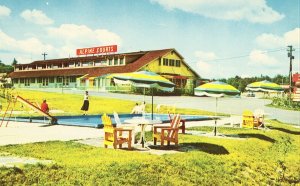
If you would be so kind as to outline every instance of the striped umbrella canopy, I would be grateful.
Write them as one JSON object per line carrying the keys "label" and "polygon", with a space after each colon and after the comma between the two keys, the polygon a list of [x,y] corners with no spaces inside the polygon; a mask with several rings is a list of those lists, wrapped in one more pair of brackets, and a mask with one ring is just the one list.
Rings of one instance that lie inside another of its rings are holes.
{"label": "striped umbrella canopy", "polygon": [[195,93],[195,95],[200,96],[219,97],[221,97],[225,95],[233,96],[241,94],[240,93],[240,91],[234,87],[230,85],[223,82],[217,81],[213,81],[215,82],[212,82],[201,85],[194,89]]}
{"label": "striped umbrella canopy", "polygon": [[174,91],[175,84],[171,82],[165,78],[153,72],[145,71],[141,71],[137,72],[127,73],[122,73],[112,74],[106,77],[109,78],[113,78],[114,82],[117,84],[129,84],[136,87],[148,88],[152,89],[152,120],[153,118],[153,89],[155,88],[160,90],[165,91],[171,92]]}
{"label": "striped umbrella canopy", "polygon": [[115,83],[120,84],[130,84],[136,87],[149,88],[156,88],[161,90],[170,92],[174,91],[175,84],[171,82],[165,78],[153,72],[145,71],[138,71],[140,72],[124,73],[111,74],[106,78],[113,78]]}
{"label": "striped umbrella canopy", "polygon": [[[234,87],[230,85],[223,82],[218,81],[214,81],[214,82],[207,83],[199,86],[194,89],[195,95],[200,96],[204,96],[215,97],[216,99],[216,107],[215,116],[217,116],[218,98],[223,96],[226,95],[231,96],[235,96],[240,94],[240,91]],[[215,125],[213,132],[216,137],[217,134],[217,118],[215,117]]]}
{"label": "striped umbrella canopy", "polygon": [[254,91],[271,92],[279,92],[283,91],[283,88],[279,85],[275,83],[269,82],[271,81],[263,80],[265,81],[256,82],[252,83],[248,85],[247,84],[246,90]]}

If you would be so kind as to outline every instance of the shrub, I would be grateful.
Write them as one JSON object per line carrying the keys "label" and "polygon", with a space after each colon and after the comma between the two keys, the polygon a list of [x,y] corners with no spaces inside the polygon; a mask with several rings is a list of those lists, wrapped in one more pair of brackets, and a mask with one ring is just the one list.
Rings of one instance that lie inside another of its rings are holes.
{"label": "shrub", "polygon": [[300,103],[298,102],[291,101],[288,97],[274,97],[272,100],[271,106],[287,109],[296,110],[300,110]]}

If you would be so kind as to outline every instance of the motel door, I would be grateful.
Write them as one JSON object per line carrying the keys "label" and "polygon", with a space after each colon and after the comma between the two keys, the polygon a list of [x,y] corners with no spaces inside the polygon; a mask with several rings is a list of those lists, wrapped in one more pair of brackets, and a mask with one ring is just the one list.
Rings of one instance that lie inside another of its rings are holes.
{"label": "motel door", "polygon": [[48,78],[42,78],[42,86],[48,86],[49,82]]}
{"label": "motel door", "polygon": [[25,85],[26,86],[30,86],[30,79],[29,78],[25,78],[25,83],[24,81]]}
{"label": "motel door", "polygon": [[64,77],[63,80],[63,85],[64,87],[68,87],[69,86],[70,78],[68,77]]}

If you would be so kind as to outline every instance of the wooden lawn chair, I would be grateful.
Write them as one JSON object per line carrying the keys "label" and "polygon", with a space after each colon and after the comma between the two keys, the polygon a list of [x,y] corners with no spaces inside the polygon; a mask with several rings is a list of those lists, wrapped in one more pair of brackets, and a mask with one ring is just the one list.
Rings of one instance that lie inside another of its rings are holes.
{"label": "wooden lawn chair", "polygon": [[[120,149],[121,148],[123,143],[128,143],[128,149],[131,149],[132,135],[132,129],[114,128],[111,121],[111,118],[105,114],[103,114],[101,118],[104,125],[104,147],[106,148],[109,146],[107,145],[112,145],[116,150],[118,144]],[[128,136],[126,137],[123,136],[123,132],[128,132]]]}
{"label": "wooden lawn chair", "polygon": [[245,128],[258,128],[259,126],[259,122],[255,116],[254,116],[252,111],[248,110],[244,110],[246,111],[243,111],[242,122],[242,127]]}
{"label": "wooden lawn chair", "polygon": [[[164,144],[164,141],[167,141],[167,144],[170,145],[170,142],[176,143],[175,144],[176,147],[178,144],[178,134],[180,119],[181,119],[179,114],[176,114],[171,123],[171,126],[154,126],[153,134],[154,144],[155,146],[157,142],[157,141],[161,141],[161,145],[163,148]],[[160,129],[160,132],[157,130]]]}
{"label": "wooden lawn chair", "polygon": [[[185,134],[185,124],[186,120],[184,119],[180,119],[180,123],[181,123],[179,127],[179,129],[181,129],[182,134]],[[170,121],[170,124],[172,124],[173,119],[171,114],[169,113],[168,113]],[[175,116],[175,115],[176,114],[172,115]]]}

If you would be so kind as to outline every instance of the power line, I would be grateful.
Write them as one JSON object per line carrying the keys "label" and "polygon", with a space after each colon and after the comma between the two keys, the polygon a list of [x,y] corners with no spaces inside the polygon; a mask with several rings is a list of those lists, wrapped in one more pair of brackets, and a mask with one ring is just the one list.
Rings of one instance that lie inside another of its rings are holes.
{"label": "power line", "polygon": [[[247,55],[234,56],[232,57],[222,58],[210,60],[202,60],[206,62],[211,62],[224,61],[234,59],[236,59],[248,57],[251,55],[249,54],[245,54]],[[280,48],[276,49],[270,50],[259,52],[261,54],[271,53],[281,51],[286,50],[286,48]],[[296,48],[294,49],[298,49],[300,48]]]}

